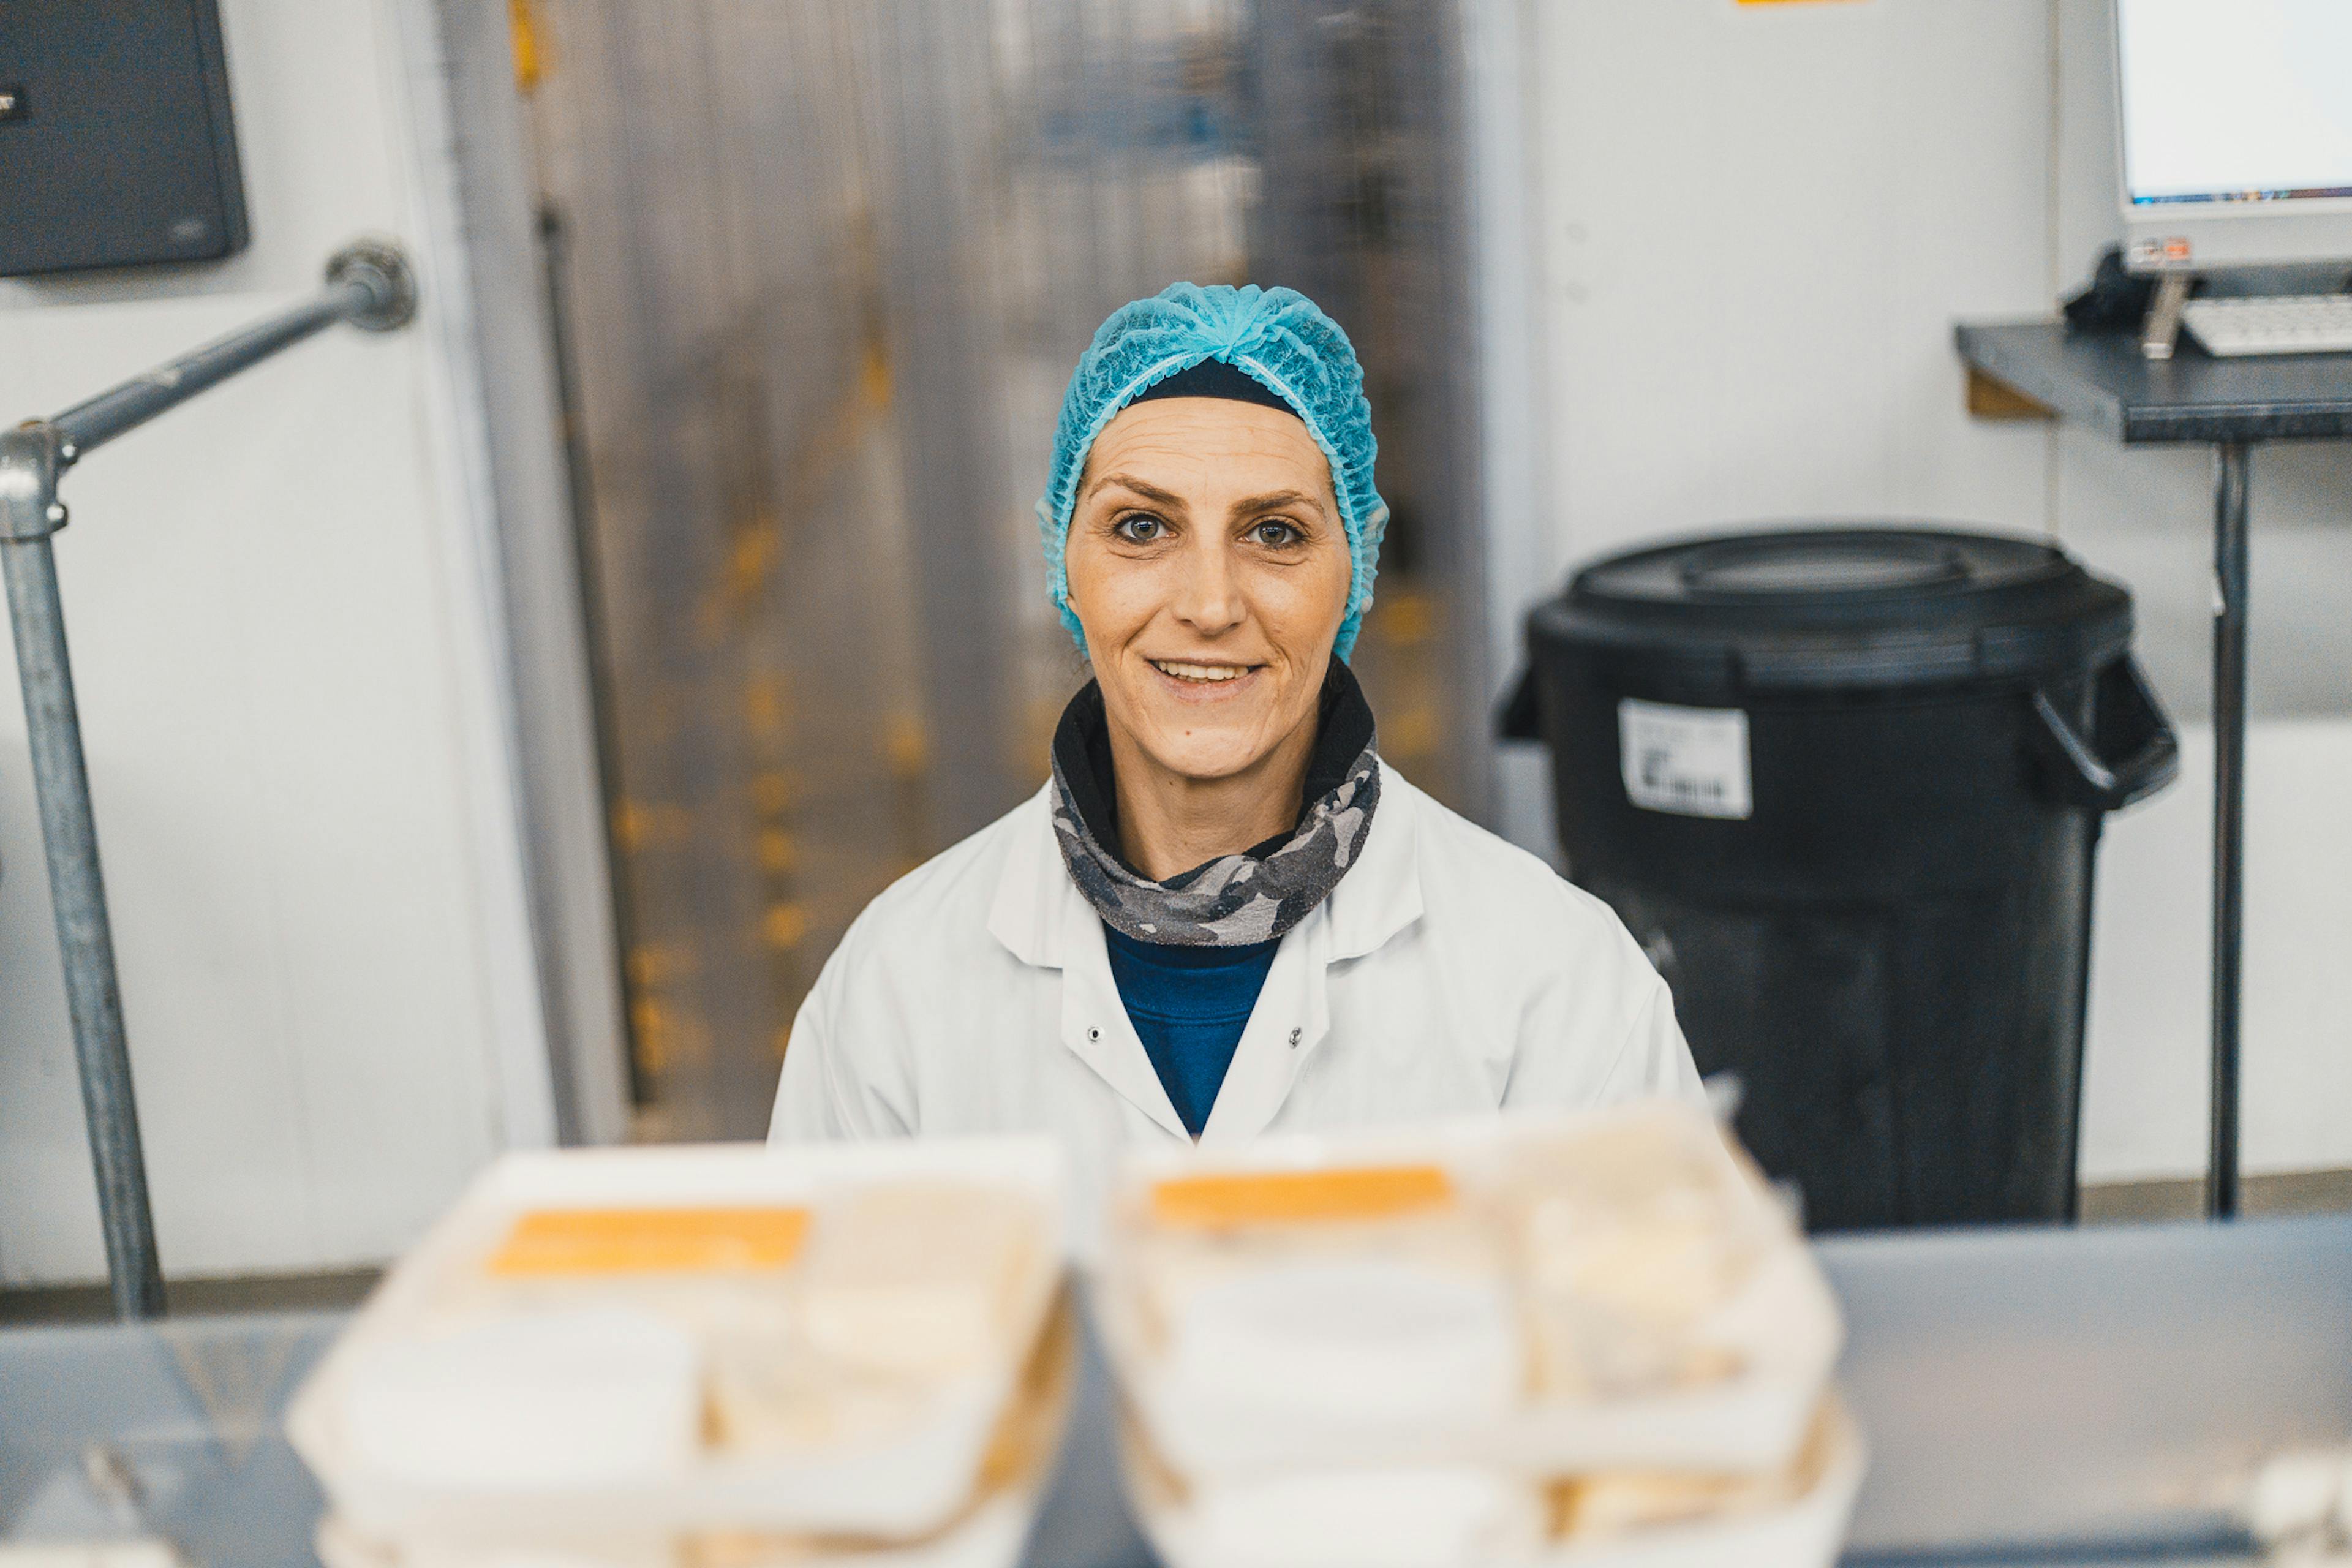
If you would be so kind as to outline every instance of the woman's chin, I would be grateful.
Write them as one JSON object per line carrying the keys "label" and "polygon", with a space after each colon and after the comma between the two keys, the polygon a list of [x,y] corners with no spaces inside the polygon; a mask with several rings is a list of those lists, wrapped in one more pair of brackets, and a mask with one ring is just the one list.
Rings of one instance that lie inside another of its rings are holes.
{"label": "woman's chin", "polygon": [[1244,773],[1276,749],[1256,726],[1205,728],[1195,723],[1179,731],[1142,737],[1144,754],[1154,766],[1168,773],[1194,784],[1210,784]]}

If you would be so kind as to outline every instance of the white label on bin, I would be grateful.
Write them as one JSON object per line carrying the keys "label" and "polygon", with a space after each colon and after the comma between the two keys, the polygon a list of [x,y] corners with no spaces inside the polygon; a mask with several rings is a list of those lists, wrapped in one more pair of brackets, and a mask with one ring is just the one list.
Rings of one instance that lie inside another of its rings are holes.
{"label": "white label on bin", "polygon": [[1748,719],[1743,710],[1698,709],[1630,700],[1619,703],[1622,772],[1627,797],[1637,807],[1693,816],[1745,819],[1752,815]]}

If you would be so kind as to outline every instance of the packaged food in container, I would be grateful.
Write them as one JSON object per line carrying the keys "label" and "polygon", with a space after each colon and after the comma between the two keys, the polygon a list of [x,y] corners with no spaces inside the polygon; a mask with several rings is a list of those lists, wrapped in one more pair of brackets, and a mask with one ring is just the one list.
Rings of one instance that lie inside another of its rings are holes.
{"label": "packaged food in container", "polygon": [[1131,1423],[1122,1443],[1130,1493],[1146,1534],[1169,1568],[1834,1568],[1862,1479],[1864,1458],[1858,1433],[1834,1398],[1818,1406],[1790,1464],[1771,1471],[1727,1474],[1612,1469],[1542,1480],[1501,1468],[1463,1466],[1340,1468],[1192,1482],[1181,1477]]}
{"label": "packaged food in container", "polygon": [[1033,1352],[1019,1389],[991,1440],[975,1491],[945,1524],[921,1537],[897,1540],[723,1529],[678,1532],[537,1531],[472,1540],[368,1536],[340,1516],[329,1515],[319,1527],[317,1543],[323,1568],[1014,1568],[1049,1479],[1074,1392],[1076,1333],[1075,1310],[1066,1293]]}
{"label": "packaged food in container", "polygon": [[1775,1472],[1713,1476],[1656,1471],[1601,1472],[1556,1482],[1550,1489],[1554,1518],[1536,1568],[1713,1568],[1735,1563],[1743,1568],[1831,1568],[1838,1562],[1864,1472],[1865,1453],[1861,1435],[1842,1403],[1832,1395],[1818,1408],[1790,1464]]}
{"label": "packaged food in container", "polygon": [[709,1531],[912,1542],[936,1534],[968,1510],[1065,1274],[1062,1163],[1049,1140],[1007,1139],[768,1149],[760,1146],[601,1150],[511,1156],[492,1167],[394,1270],[290,1406],[289,1436],[322,1481],[341,1530],[352,1540],[469,1543],[584,1538],[604,1549]]}
{"label": "packaged food in container", "polygon": [[1199,1483],[1177,1472],[1131,1418],[1121,1426],[1121,1458],[1130,1504],[1149,1540],[1169,1568],[1486,1568],[1532,1563],[1543,1542],[1551,1501],[1544,1487],[1524,1477],[1467,1465],[1380,1466],[1323,1469],[1294,1469]]}
{"label": "packaged food in container", "polygon": [[974,1491],[945,1523],[921,1536],[898,1539],[719,1529],[675,1532],[628,1531],[593,1533],[541,1528],[506,1536],[461,1540],[371,1536],[332,1514],[319,1526],[317,1543],[323,1568],[1015,1568],[1051,1475],[1074,1393],[1077,1331],[1074,1304],[1065,1292],[1031,1354],[1019,1387],[990,1441]]}
{"label": "packaged food in container", "polygon": [[1661,1100],[1609,1110],[1459,1121],[1412,1131],[1274,1138],[1237,1152],[1152,1152],[1129,1160],[1115,1199],[1098,1302],[1107,1345],[1151,1440],[1181,1473],[1204,1479],[1295,1468],[1468,1462],[1554,1474],[1643,1466],[1715,1472],[1776,1470],[1790,1462],[1834,1363],[1842,1333],[1834,1300],[1785,1209],[1705,1111]]}

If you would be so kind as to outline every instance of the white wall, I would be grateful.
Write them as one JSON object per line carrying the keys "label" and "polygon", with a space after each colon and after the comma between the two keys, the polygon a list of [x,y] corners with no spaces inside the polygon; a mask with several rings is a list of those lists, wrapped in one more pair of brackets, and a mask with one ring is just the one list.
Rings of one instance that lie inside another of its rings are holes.
{"label": "white wall", "polygon": [[[426,317],[385,338],[339,328],[95,454],[64,485],[73,521],[58,542],[163,1263],[168,1274],[309,1268],[384,1258],[405,1243],[496,1148],[548,1140],[551,1116],[499,676],[496,570],[463,475],[453,366],[432,312],[450,258],[421,242],[423,205],[448,172],[418,163],[400,26],[383,0],[226,0],[222,6],[255,237],[250,252],[217,268],[169,278],[0,283],[0,417],[46,414],[309,292],[334,247],[369,230],[401,237],[424,262]],[[0,705],[0,1282],[98,1278],[102,1255],[12,666]]]}
{"label": "white wall", "polygon": [[[2084,431],[1969,419],[1949,331],[1955,318],[2039,316],[2083,278],[2116,226],[2104,0],[1899,0],[1742,5],[1725,0],[1526,0],[1537,160],[1528,200],[1538,216],[1549,522],[1532,549],[1549,588],[1571,563],[1663,533],[1800,517],[1939,519],[2054,531],[2094,566],[2129,582],[2140,595],[2144,657],[2184,732],[2190,777],[2168,795],[2114,823],[2103,858],[2084,1121],[2084,1171],[2092,1178],[2193,1173],[2203,1163],[2205,1009],[2210,456],[2200,450],[2126,452]],[[2265,449],[2257,458],[2245,1153],[2255,1170],[2352,1163],[2352,453],[2328,447]],[[1538,837],[1541,776],[1521,763],[1504,820]]]}

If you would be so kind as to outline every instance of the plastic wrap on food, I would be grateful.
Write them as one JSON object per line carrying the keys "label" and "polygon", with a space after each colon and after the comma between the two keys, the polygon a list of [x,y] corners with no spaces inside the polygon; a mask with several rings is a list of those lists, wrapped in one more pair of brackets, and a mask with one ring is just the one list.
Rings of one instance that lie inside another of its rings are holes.
{"label": "plastic wrap on food", "polygon": [[1268,1139],[1243,1151],[1147,1152],[1129,1160],[1115,1201],[1099,1301],[1107,1346],[1155,1443],[1184,1474],[1208,1479],[1288,1469],[1476,1461],[1567,1475],[1605,1468],[1757,1473],[1789,1463],[1833,1365],[1841,1334],[1835,1303],[1801,1237],[1761,1178],[1702,1110],[1661,1100],[1600,1111],[1449,1122],[1422,1130]]}
{"label": "plastic wrap on food", "polygon": [[1709,1320],[1734,1300],[1774,1244],[1787,1244],[1788,1232],[1711,1126],[1661,1106],[1590,1130],[1520,1139],[1507,1155],[1501,1194],[1527,1295],[1538,1393],[1552,1399],[1603,1398],[1704,1385],[1734,1377],[1745,1364],[1739,1350],[1711,1332]]}
{"label": "plastic wrap on food", "polygon": [[1148,1194],[1153,1234],[1133,1258],[1145,1330],[1165,1359],[1170,1378],[1211,1398],[1246,1400],[1277,1385],[1300,1408],[1334,1422],[1486,1418],[1508,1408],[1525,1378],[1522,1342],[1497,1233],[1488,1225],[1466,1222],[1453,1182],[1441,1168],[1424,1165],[1200,1175],[1160,1183]]}

